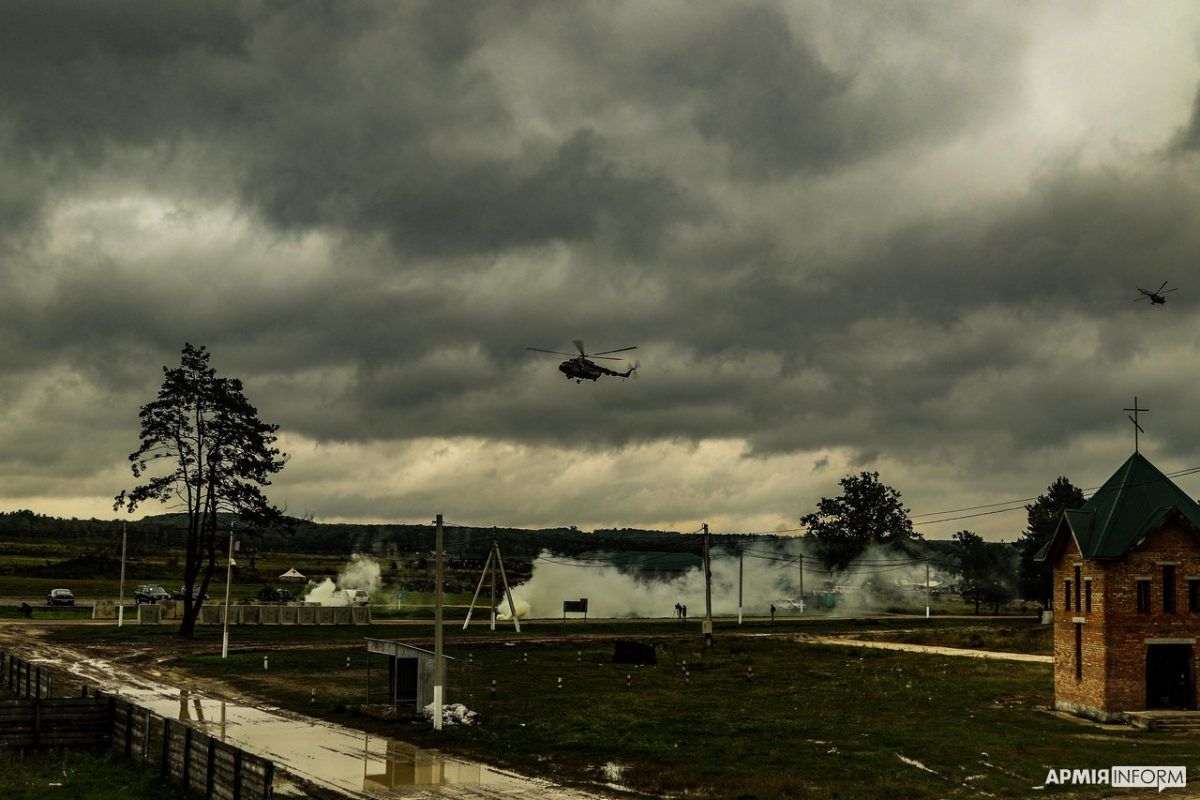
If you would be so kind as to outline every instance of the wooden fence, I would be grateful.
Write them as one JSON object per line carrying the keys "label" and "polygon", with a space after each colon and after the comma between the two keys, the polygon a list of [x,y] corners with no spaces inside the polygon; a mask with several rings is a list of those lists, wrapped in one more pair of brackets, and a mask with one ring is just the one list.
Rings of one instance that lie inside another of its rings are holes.
{"label": "wooden fence", "polygon": [[13,694],[19,697],[44,698],[53,697],[53,675],[49,669],[43,671],[42,667],[31,663],[14,655],[10,655],[0,652],[0,676],[4,676],[3,685]]}
{"label": "wooden fence", "polygon": [[182,722],[162,717],[126,699],[83,686],[80,697],[52,698],[52,672],[20,658],[0,652],[0,684],[10,689],[19,699],[0,701],[0,748],[70,747],[109,748],[114,754],[148,763],[156,761],[163,778],[201,796],[218,800],[271,800],[275,763],[226,743]]}

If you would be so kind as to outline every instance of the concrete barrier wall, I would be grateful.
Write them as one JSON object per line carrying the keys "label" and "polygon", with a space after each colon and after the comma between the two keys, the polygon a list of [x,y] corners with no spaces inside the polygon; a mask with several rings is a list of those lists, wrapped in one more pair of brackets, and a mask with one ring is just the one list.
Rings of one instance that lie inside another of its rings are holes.
{"label": "concrete barrier wall", "polygon": [[[230,625],[370,625],[372,621],[369,606],[326,606],[310,605],[248,604],[230,606]],[[224,625],[223,605],[206,605],[201,608],[198,625]],[[156,606],[142,606],[141,608],[159,608]]]}
{"label": "concrete barrier wall", "polygon": [[161,606],[150,604],[137,605],[137,621],[139,625],[156,625],[161,623]]}
{"label": "concrete barrier wall", "polygon": [[111,620],[117,618],[117,610],[114,602],[107,600],[98,600],[93,604],[92,617],[93,620]]}

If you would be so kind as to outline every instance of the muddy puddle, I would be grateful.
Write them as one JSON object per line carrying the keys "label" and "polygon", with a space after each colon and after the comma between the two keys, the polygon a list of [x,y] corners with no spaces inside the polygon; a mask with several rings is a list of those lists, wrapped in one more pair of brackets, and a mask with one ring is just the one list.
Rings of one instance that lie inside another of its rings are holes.
{"label": "muddy puddle", "polygon": [[[78,676],[104,690],[118,694],[161,716],[187,722],[229,743],[273,760],[279,769],[318,786],[356,797],[424,797],[587,798],[586,794],[561,788],[540,780],[505,772],[479,763],[294,714],[272,707],[233,702],[132,675],[110,662],[57,649],[38,647],[36,662],[47,663]],[[303,796],[303,790],[277,771],[276,793],[288,796]]]}

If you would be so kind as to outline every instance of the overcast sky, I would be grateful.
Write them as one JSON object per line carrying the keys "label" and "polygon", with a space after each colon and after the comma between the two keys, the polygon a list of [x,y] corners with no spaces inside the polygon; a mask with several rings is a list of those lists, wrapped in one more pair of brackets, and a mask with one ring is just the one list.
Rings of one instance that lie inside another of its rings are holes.
{"label": "overcast sky", "polygon": [[[1123,411],[1136,393],[1145,407],[1143,451],[1166,471],[1200,465],[1200,114],[1200,3],[718,2],[78,3],[0,2],[0,508],[111,518],[112,495],[131,484],[126,456],[137,447],[137,415],[186,341],[207,346],[220,373],[241,378],[264,419],[278,424],[290,461],[269,492],[274,502],[322,521],[426,521],[439,511],[456,523],[651,527],[755,531],[793,527],[848,471],[878,470],[918,514],[1035,495],[1062,473],[1086,488],[1100,484],[1133,449]],[[638,345],[639,379],[576,385],[527,345],[564,351],[575,337],[597,350]],[[918,528],[940,538],[968,525],[992,538],[1014,539],[1025,515],[1008,513]],[[1163,308],[1132,300],[1167,279],[1180,288]],[[1180,483],[1200,494],[1200,476]]]}

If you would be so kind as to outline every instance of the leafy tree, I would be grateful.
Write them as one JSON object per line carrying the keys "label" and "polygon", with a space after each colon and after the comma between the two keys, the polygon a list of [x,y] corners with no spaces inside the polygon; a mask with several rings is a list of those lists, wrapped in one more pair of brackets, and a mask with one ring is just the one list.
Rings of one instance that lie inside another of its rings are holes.
{"label": "leafy tree", "polygon": [[996,614],[1001,604],[1014,597],[1016,586],[1016,566],[1014,556],[1010,547],[1001,543],[990,543],[972,531],[964,530],[955,533],[953,538],[960,584],[960,592],[965,601],[974,604],[975,614],[979,614],[981,605],[990,605]]}
{"label": "leafy tree", "polygon": [[920,535],[914,532],[908,509],[902,504],[900,492],[879,481],[879,473],[863,471],[857,475],[849,475],[840,480],[842,495],[834,498],[822,498],[817,505],[817,510],[801,518],[801,525],[807,527],[820,544],[827,566],[842,568],[848,565],[870,545],[899,543],[921,539]]}
{"label": "leafy tree", "polygon": [[1046,609],[1050,606],[1052,574],[1052,565],[1048,562],[1036,562],[1034,556],[1052,536],[1057,527],[1064,510],[1080,508],[1085,502],[1082,490],[1074,485],[1064,476],[1059,476],[1032,504],[1026,505],[1027,515],[1027,527],[1017,541],[1016,546],[1020,559],[1020,593],[1023,598],[1040,602]]}
{"label": "leafy tree", "polygon": [[255,525],[279,521],[282,512],[269,503],[261,490],[284,465],[286,457],[275,445],[277,426],[262,422],[255,407],[245,398],[240,380],[219,377],[209,364],[210,355],[206,348],[185,344],[178,368],[163,368],[164,378],[156,398],[140,409],[140,448],[129,456],[133,477],[145,481],[129,490],[123,490],[115,497],[114,510],[124,507],[132,514],[142,503],[153,500],[183,508],[187,523],[184,567],[185,607],[179,634],[191,637],[222,546],[218,547],[218,514],[233,514]]}

